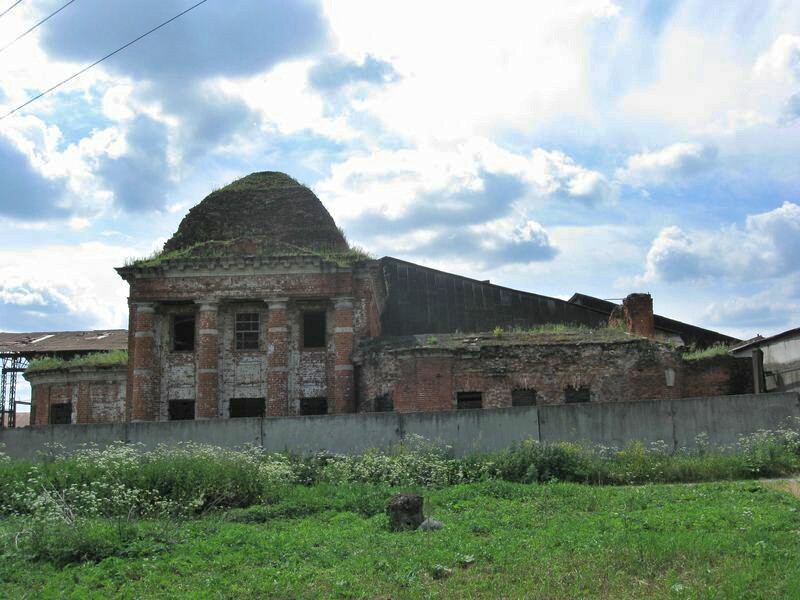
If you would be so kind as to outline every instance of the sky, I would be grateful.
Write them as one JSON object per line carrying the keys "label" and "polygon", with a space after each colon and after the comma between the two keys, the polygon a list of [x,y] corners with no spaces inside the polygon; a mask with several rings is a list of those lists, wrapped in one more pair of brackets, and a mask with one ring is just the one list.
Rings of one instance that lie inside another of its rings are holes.
{"label": "sky", "polygon": [[[0,331],[31,331],[126,327],[127,286],[112,268],[159,250],[188,210],[214,189],[255,171],[282,170],[314,190],[352,242],[377,256],[388,255],[518,289],[565,298],[576,292],[617,300],[632,292],[651,292],[657,313],[744,338],[800,326],[800,2],[763,0],[612,1],[600,0],[489,2],[210,0],[192,11],[0,123]],[[0,54],[0,115],[193,4],[195,0],[78,0]],[[61,0],[26,0],[0,19],[0,48],[65,2]],[[0,0],[1,13],[13,0]]]}

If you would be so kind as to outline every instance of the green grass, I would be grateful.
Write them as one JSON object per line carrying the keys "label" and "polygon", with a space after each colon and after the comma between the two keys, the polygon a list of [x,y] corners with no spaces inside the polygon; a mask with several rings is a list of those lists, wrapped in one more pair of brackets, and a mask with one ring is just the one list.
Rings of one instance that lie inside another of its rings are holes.
{"label": "green grass", "polygon": [[[237,240],[227,240],[225,241],[214,241],[200,242],[187,247],[166,252],[162,251],[157,251],[150,255],[145,257],[126,259],[125,266],[139,268],[159,266],[170,260],[186,260],[223,257],[232,255],[228,248]],[[359,261],[370,260],[376,258],[364,249],[354,245],[345,251],[335,251],[320,249],[308,248],[282,243],[279,247],[270,252],[266,252],[258,256],[316,256],[325,261],[334,263],[340,266],[347,266]]]}
{"label": "green grass", "polygon": [[716,344],[704,349],[694,349],[684,353],[683,356],[683,360],[688,361],[695,361],[714,357],[727,355],[730,350],[730,346],[726,344]]}
{"label": "green grass", "polygon": [[216,189],[211,193],[234,191],[263,190],[270,188],[299,187],[306,187],[290,176],[280,172],[266,171],[268,172],[256,172],[236,180],[220,188]]}
{"label": "green grass", "polygon": [[123,366],[128,364],[128,354],[127,350],[114,350],[106,352],[100,352],[79,356],[69,359],[65,359],[54,356],[44,357],[39,359],[33,360],[27,368],[26,372],[30,373],[79,367]]}
{"label": "green grass", "polygon": [[800,499],[755,482],[609,487],[562,483],[531,485],[493,481],[426,490],[426,512],[445,523],[441,531],[390,533],[380,507],[394,490],[378,486],[285,486],[277,490],[258,518],[243,520],[241,511],[221,511],[197,519],[174,522],[137,521],[137,532],[122,531],[127,554],[65,567],[31,559],[15,547],[16,516],[0,522],[0,597],[11,598],[536,598],[800,598]]}

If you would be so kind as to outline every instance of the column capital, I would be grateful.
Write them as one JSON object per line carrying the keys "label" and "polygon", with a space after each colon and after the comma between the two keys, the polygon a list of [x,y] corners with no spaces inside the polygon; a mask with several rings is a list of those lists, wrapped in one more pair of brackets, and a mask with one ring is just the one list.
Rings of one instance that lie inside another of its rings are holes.
{"label": "column capital", "polygon": [[154,313],[156,304],[155,302],[143,302],[135,301],[131,304],[136,307],[136,311],[140,314],[147,313]]}
{"label": "column capital", "polygon": [[288,298],[286,297],[274,297],[272,298],[263,299],[265,303],[267,303],[270,310],[284,310],[287,308]]}
{"label": "column capital", "polygon": [[199,307],[199,311],[217,311],[219,303],[217,299],[199,299],[194,301]]}
{"label": "column capital", "polygon": [[344,296],[340,297],[333,298],[334,308],[337,309],[352,309],[354,304],[354,298],[350,296]]}

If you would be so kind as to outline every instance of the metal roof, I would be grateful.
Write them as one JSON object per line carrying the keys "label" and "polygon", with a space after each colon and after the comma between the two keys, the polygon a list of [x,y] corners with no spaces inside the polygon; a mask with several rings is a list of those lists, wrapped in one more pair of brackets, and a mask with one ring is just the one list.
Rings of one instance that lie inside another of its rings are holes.
{"label": "metal roof", "polygon": [[44,332],[10,333],[0,332],[0,354],[14,354],[33,355],[67,353],[105,351],[127,349],[128,343],[128,331],[123,329],[111,330]]}
{"label": "metal roof", "polygon": [[[687,345],[696,345],[707,346],[718,343],[724,343],[729,344],[738,343],[742,340],[718,332],[668,318],[654,313],[654,325],[657,331],[681,335]],[[610,315],[614,308],[620,304],[602,299],[575,292],[568,302],[592,308]]]}
{"label": "metal roof", "polygon": [[793,328],[768,337],[757,336],[757,337],[731,349],[731,352],[737,352],[748,348],[763,345],[761,344],[777,341],[785,337],[789,337],[800,334],[800,328]]}

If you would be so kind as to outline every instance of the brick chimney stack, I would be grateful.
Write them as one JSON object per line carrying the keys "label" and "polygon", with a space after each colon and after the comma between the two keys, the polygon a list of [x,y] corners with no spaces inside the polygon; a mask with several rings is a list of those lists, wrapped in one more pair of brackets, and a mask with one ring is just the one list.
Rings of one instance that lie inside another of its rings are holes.
{"label": "brick chimney stack", "polygon": [[655,337],[655,331],[652,295],[648,293],[634,293],[628,295],[623,301],[622,306],[625,324],[630,333],[647,337]]}

